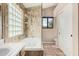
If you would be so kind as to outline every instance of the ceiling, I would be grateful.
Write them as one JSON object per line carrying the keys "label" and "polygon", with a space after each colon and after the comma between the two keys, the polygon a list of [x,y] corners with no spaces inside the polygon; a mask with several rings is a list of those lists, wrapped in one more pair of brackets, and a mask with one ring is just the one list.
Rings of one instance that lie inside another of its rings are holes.
{"label": "ceiling", "polygon": [[58,4],[54,3],[42,3],[44,4],[38,3],[23,3],[23,5],[27,8],[39,6],[43,5],[42,6],[42,8],[46,8],[56,6]]}
{"label": "ceiling", "polygon": [[39,3],[23,3],[23,5],[27,8],[39,6],[41,6],[41,4]]}
{"label": "ceiling", "polygon": [[46,8],[56,6],[58,4],[52,3],[44,3],[43,5],[42,3],[42,8]]}

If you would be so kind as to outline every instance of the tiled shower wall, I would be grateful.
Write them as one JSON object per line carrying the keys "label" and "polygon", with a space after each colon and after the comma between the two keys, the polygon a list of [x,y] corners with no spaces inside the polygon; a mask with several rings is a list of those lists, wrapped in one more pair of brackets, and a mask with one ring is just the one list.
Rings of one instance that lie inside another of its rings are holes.
{"label": "tiled shower wall", "polygon": [[41,38],[41,4],[40,6],[31,8],[30,11],[31,9],[30,13],[30,17],[28,19],[28,24],[29,22],[28,27],[28,37],[34,37]]}

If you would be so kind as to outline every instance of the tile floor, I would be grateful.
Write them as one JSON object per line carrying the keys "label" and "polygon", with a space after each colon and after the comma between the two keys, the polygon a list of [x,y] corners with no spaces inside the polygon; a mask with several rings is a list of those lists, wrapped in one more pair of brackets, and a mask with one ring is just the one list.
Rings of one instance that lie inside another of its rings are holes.
{"label": "tile floor", "polygon": [[51,43],[45,43],[43,44],[44,48],[44,56],[64,56],[64,53],[58,48],[56,48],[56,45]]}

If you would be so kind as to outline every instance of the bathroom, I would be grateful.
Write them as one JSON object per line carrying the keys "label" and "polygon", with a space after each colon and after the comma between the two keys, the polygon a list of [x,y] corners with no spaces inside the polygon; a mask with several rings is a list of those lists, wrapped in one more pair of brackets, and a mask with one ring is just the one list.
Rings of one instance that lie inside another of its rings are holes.
{"label": "bathroom", "polygon": [[[70,16],[76,15],[74,14],[78,12],[77,8],[78,10],[78,4],[64,4],[60,3],[62,4],[52,3],[0,3],[0,56],[61,56],[70,55],[68,56],[73,55],[77,55],[78,51],[76,48],[79,48],[77,47],[78,43],[76,43],[78,38],[75,39],[77,40],[74,40],[77,35],[76,31],[73,26],[77,26],[77,23],[76,23],[78,19],[74,20],[74,21],[76,24],[72,26],[72,21],[74,19],[79,17],[75,16],[73,18]],[[73,34],[74,36],[72,41],[72,31],[75,34]],[[75,47],[73,50],[73,43],[71,42],[74,42],[74,47]],[[68,44],[66,47],[66,43],[68,43]],[[62,19],[63,20],[58,20],[58,19]],[[66,40],[67,39],[71,39],[70,40]],[[66,30],[64,29],[69,28]],[[68,26],[65,25],[68,24]],[[62,13],[61,15],[59,14]],[[61,40],[64,39],[65,39],[65,40]],[[67,21],[66,19],[67,17]],[[73,31],[72,29],[73,27]],[[74,49],[74,53],[73,51]],[[76,7],[73,7],[74,6]],[[68,35],[70,36],[67,36]]]}

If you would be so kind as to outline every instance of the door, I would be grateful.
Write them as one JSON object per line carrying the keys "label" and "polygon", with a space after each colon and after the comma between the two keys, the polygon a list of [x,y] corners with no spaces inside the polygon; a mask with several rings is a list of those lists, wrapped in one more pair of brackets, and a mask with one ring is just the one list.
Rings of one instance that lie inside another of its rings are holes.
{"label": "door", "polygon": [[61,14],[58,15],[58,23],[59,21],[58,28],[58,42],[59,48],[60,48],[64,51],[65,55],[73,55],[73,47],[72,34],[72,4],[67,4],[69,5],[65,6],[61,13]]}

